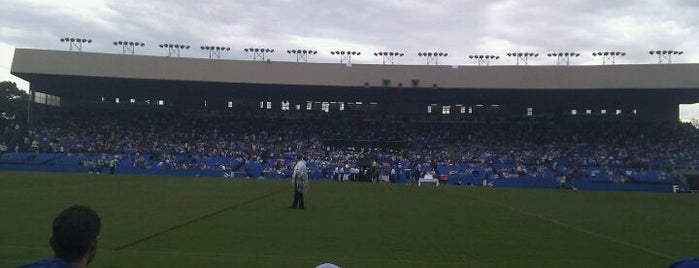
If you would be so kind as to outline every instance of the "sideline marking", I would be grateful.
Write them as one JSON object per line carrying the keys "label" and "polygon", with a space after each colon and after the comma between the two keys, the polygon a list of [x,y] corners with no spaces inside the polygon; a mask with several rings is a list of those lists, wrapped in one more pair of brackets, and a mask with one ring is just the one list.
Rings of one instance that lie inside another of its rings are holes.
{"label": "sideline marking", "polygon": [[280,188],[276,190],[261,196],[257,197],[238,203],[232,205],[218,210],[201,216],[158,232],[142,238],[117,247],[113,248],[114,251],[119,251],[133,246],[154,238],[186,226],[206,219],[210,218],[227,211],[258,201],[282,192],[286,188]]}

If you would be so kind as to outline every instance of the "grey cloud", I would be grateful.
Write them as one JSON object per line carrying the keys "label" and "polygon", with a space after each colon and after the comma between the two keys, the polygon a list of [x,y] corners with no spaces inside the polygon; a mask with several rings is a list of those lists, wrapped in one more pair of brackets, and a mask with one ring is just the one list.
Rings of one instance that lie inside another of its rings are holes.
{"label": "grey cloud", "polygon": [[[129,40],[146,42],[148,46],[137,51],[145,54],[162,55],[166,52],[156,47],[158,43],[171,42],[188,44],[196,48],[183,53],[194,58],[207,55],[197,48],[204,44],[229,46],[235,50],[228,54],[227,58],[246,59],[250,57],[240,50],[249,46],[261,46],[275,48],[279,51],[298,46],[292,39],[296,37],[328,39],[380,49],[401,50],[410,54],[399,62],[415,64],[424,62],[414,54],[423,50],[450,52],[451,56],[443,62],[449,64],[473,64],[465,58],[470,53],[505,53],[509,50],[534,50],[540,53],[559,51],[577,51],[587,53],[577,62],[597,65],[601,60],[593,58],[589,53],[600,50],[624,50],[630,53],[622,62],[629,63],[654,62],[646,50],[672,48],[689,50],[699,45],[695,39],[699,4],[677,0],[669,4],[664,1],[601,1],[549,1],[537,0],[499,1],[454,1],[383,0],[333,1],[307,0],[284,1],[280,0],[196,1],[175,0],[171,1],[107,1],[108,10],[98,18],[105,23],[92,23],[79,16],[63,16],[53,11],[19,2],[8,5],[0,12],[3,27],[20,30],[18,35],[6,35],[0,38],[0,42],[20,47],[63,49],[67,47],[56,40],[62,36],[71,35],[95,39],[86,50],[115,53],[121,51],[110,43],[116,40]],[[508,47],[488,51],[487,40],[504,40]],[[329,61],[335,59],[323,51],[318,60]],[[292,56],[276,53],[274,59],[290,60]],[[359,62],[378,62],[372,57],[360,57]],[[548,59],[537,59],[536,64],[549,64]],[[684,58],[698,58],[690,50]],[[502,59],[500,64],[512,64],[511,59]],[[633,33],[624,33],[626,28],[635,26]]]}

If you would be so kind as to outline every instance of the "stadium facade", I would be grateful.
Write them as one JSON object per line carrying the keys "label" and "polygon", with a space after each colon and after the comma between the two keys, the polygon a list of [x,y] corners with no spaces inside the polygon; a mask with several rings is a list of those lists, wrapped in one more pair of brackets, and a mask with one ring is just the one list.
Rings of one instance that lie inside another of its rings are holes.
{"label": "stadium facade", "polygon": [[354,64],[226,60],[77,52],[28,49],[16,49],[11,69],[12,74],[30,82],[33,99],[40,103],[69,108],[93,107],[106,108],[133,108],[156,107],[180,110],[270,109],[279,110],[323,110],[327,112],[350,110],[405,114],[430,114],[434,116],[476,116],[482,114],[497,116],[532,116],[629,118],[654,121],[678,121],[679,105],[699,102],[699,64],[656,64],[573,66],[564,65],[474,66]]}

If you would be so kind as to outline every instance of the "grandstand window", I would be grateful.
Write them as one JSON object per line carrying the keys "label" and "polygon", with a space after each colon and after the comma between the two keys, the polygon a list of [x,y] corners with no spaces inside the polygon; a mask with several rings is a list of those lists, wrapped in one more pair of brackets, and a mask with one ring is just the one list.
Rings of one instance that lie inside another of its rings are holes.
{"label": "grandstand window", "polygon": [[137,101],[135,99],[131,98],[130,100],[129,98],[129,103],[133,104]]}
{"label": "grandstand window", "polygon": [[392,85],[391,84],[391,80],[387,79],[383,79],[385,80],[382,80],[382,85],[387,87],[388,86]]}
{"label": "grandstand window", "polygon": [[572,109],[571,111],[571,115],[577,115],[577,110],[576,109]]}
{"label": "grandstand window", "polygon": [[442,114],[445,115],[450,114],[450,110],[451,106],[442,106]]}
{"label": "grandstand window", "polygon": [[48,97],[46,105],[47,103],[47,105],[59,107],[60,105],[61,98],[57,96],[53,95],[48,95],[47,93]]}
{"label": "grandstand window", "polygon": [[471,106],[469,106],[468,111],[469,114],[473,114],[473,107]]}
{"label": "grandstand window", "polygon": [[329,113],[329,106],[330,106],[328,102],[322,102],[321,107],[322,110],[327,113],[328,111]]}
{"label": "grandstand window", "polygon": [[587,111],[586,109],[586,114],[589,115],[593,114],[592,113],[592,110],[588,109]]}
{"label": "grandstand window", "polygon": [[420,84],[420,80],[411,80],[411,85],[414,87],[418,87]]}
{"label": "grandstand window", "polygon": [[120,98],[115,98],[115,103],[120,103]]}
{"label": "grandstand window", "polygon": [[260,109],[264,109],[264,102],[262,101],[260,101]]}
{"label": "grandstand window", "polygon": [[164,100],[158,100],[158,105],[161,106],[165,105],[165,104]]}
{"label": "grandstand window", "polygon": [[638,113],[636,109],[632,109],[634,110],[632,111],[635,116],[637,113]]}
{"label": "grandstand window", "polygon": [[310,110],[308,111],[312,110],[312,106],[313,102],[311,101],[307,101],[306,106],[306,110]]}
{"label": "grandstand window", "polygon": [[339,109],[340,111],[344,111],[345,109],[345,103],[343,102],[339,102]]}
{"label": "grandstand window", "polygon": [[34,102],[44,104],[46,103],[46,94],[44,93],[39,92],[35,92],[34,97]]}
{"label": "grandstand window", "polygon": [[526,115],[529,116],[533,116],[533,109],[532,107],[528,107],[527,110],[527,111]]}
{"label": "grandstand window", "polygon": [[228,101],[228,105],[227,106],[228,108],[232,108],[233,106],[233,102],[232,101]]}
{"label": "grandstand window", "polygon": [[602,109],[601,112],[602,115],[606,115],[607,111],[604,109]]}
{"label": "grandstand window", "polygon": [[45,93],[35,91],[34,93],[33,102],[53,106],[60,106],[60,97],[53,95]]}
{"label": "grandstand window", "polygon": [[295,105],[296,110],[300,110],[301,109],[301,105],[297,105],[299,104]]}
{"label": "grandstand window", "polygon": [[287,111],[290,110],[290,102],[288,101],[282,101],[281,104],[281,108],[283,111]]}
{"label": "grandstand window", "polygon": [[268,101],[267,103],[266,101],[266,109],[272,109],[272,102]]}
{"label": "grandstand window", "polygon": [[461,114],[465,114],[466,112],[466,107],[465,106],[461,106],[460,108],[460,112]]}
{"label": "grandstand window", "polygon": [[427,107],[427,113],[432,113],[432,107],[433,106],[429,105]]}
{"label": "grandstand window", "polygon": [[615,114],[617,115],[621,115],[622,113],[623,112],[619,109],[617,109]]}
{"label": "grandstand window", "polygon": [[207,107],[207,100],[204,100],[203,102],[203,106],[206,107]]}

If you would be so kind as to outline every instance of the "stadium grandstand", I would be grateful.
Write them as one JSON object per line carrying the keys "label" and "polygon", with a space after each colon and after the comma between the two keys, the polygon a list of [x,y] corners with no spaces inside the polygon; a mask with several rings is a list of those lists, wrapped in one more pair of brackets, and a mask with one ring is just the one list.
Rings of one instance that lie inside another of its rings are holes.
{"label": "stadium grandstand", "polygon": [[679,121],[679,104],[699,103],[699,64],[659,64],[576,66],[442,66],[351,64],[226,60],[16,49],[10,72],[31,83],[28,124],[3,127],[0,169],[87,172],[107,172],[110,162],[118,162],[117,173],[273,178],[287,178],[295,155],[303,154],[309,158],[312,179],[407,182],[430,173],[447,184],[493,186],[658,191],[686,191],[696,186],[691,175],[699,160],[699,130]]}

